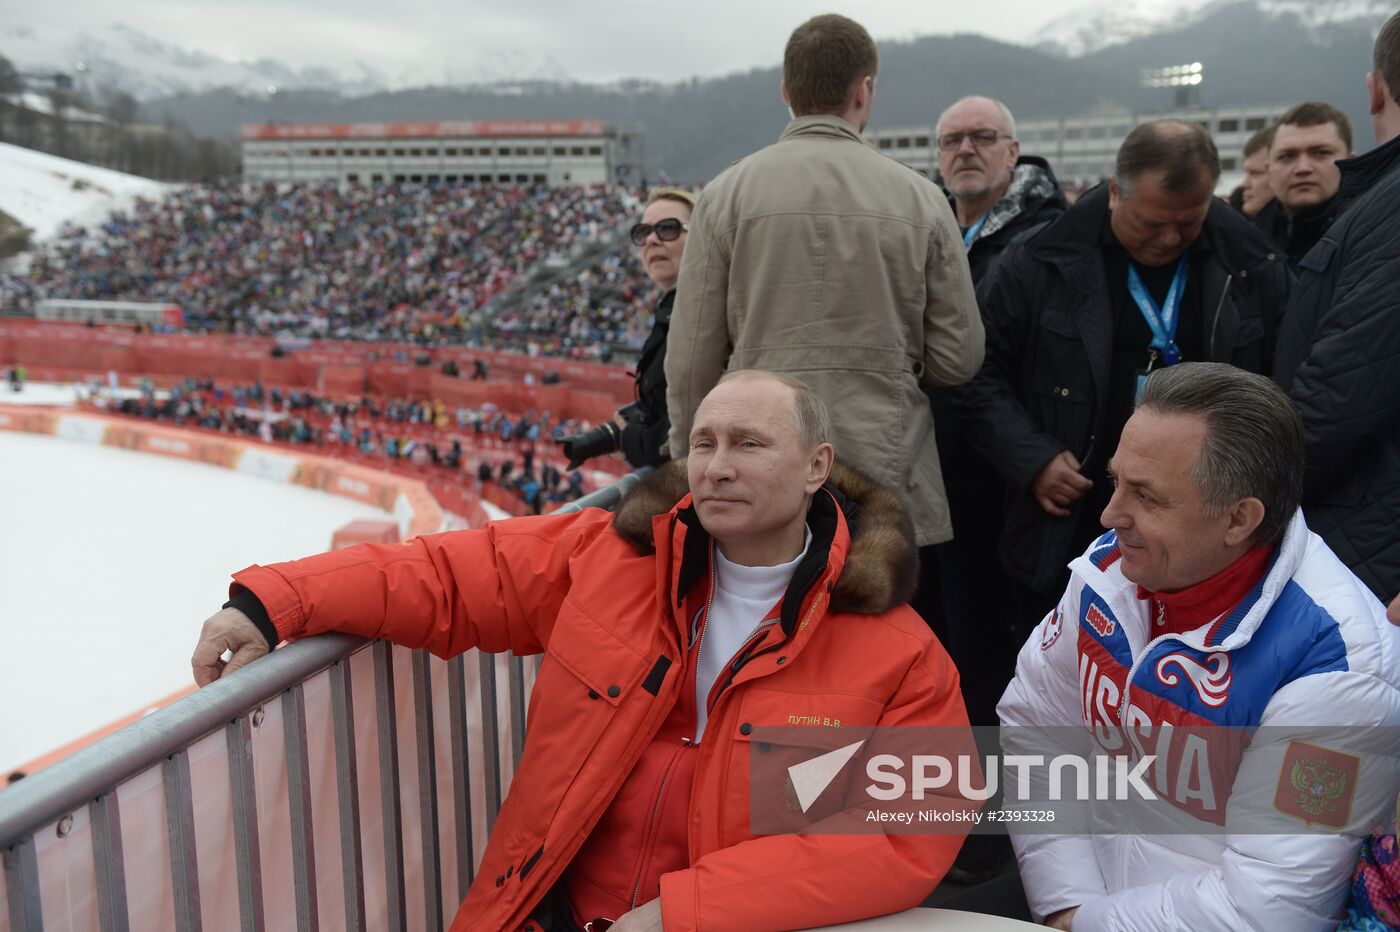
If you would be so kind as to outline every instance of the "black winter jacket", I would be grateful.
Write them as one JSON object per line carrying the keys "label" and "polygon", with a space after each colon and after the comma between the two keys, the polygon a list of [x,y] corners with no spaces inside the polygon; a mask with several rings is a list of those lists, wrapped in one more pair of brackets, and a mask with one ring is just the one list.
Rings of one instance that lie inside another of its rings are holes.
{"label": "black winter jacket", "polygon": [[1400,590],[1400,224],[1400,141],[1398,137],[1362,156],[1340,162],[1342,177],[1340,197],[1349,203],[1338,221],[1302,260],[1298,282],[1281,330],[1274,376],[1298,406],[1303,419],[1306,448],[1304,513],[1308,523],[1381,600],[1390,601]]}
{"label": "black winter jacket", "polygon": [[1253,223],[1277,246],[1287,254],[1291,268],[1296,272],[1300,261],[1313,247],[1336,220],[1342,201],[1340,193],[1326,202],[1291,218],[1287,214],[1277,199],[1270,202],[1253,219]]}
{"label": "black winter jacket", "polygon": [[[1067,448],[1083,463],[1090,461],[1098,445],[1116,446],[1118,437],[1104,437],[1115,327],[1101,245],[1103,226],[1109,222],[1107,186],[1102,185],[1088,192],[1058,220],[1010,246],[977,292],[987,334],[986,362],[971,384],[955,390],[953,402],[969,440],[1008,483],[1008,500],[999,554],[1012,576],[1031,588],[1048,593],[1058,585],[1071,554],[1082,500],[1073,504],[1066,519],[1045,514],[1030,490],[1032,480],[1050,460]],[[1284,257],[1249,221],[1222,202],[1212,201],[1202,233],[1207,254],[1201,292],[1207,310],[1206,357],[1264,374],[1271,370],[1277,319],[1286,303],[1291,277]]]}
{"label": "black winter jacket", "polygon": [[664,365],[671,313],[676,291],[672,287],[659,301],[655,311],[653,328],[644,345],[637,364],[635,385],[637,408],[635,415],[627,420],[620,434],[619,444],[624,457],[632,467],[657,466],[667,461],[666,447],[670,426],[667,410],[666,385]]}
{"label": "black winter jacket", "polygon": [[[986,221],[967,252],[974,285],[979,284],[993,268],[997,259],[1015,239],[1058,218],[1069,206],[1048,162],[1036,156],[1021,156],[1018,161],[1008,190],[989,212]],[[975,454],[963,434],[962,425],[949,409],[946,389],[932,389],[928,392],[933,409],[937,446],[946,488],[958,487],[961,501],[948,500],[955,537],[969,529],[958,526],[976,520],[986,520],[985,508],[966,508],[968,496],[1000,497],[1000,480],[990,473],[983,459]],[[949,193],[949,201],[955,205],[956,198]]]}
{"label": "black winter jacket", "polygon": [[[1058,217],[1069,205],[1048,161],[1036,156],[1022,156],[1018,159],[1008,190],[989,212],[986,221],[968,250],[968,258],[974,284],[980,282],[1006,247],[1019,236]],[[950,194],[950,202],[957,200]]]}

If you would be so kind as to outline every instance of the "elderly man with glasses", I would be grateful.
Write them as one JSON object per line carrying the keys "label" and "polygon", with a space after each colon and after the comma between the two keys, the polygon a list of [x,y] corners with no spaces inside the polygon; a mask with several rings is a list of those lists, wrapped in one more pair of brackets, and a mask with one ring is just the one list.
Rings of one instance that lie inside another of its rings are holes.
{"label": "elderly man with glasses", "polygon": [[[970,717],[977,725],[996,725],[996,704],[1012,674],[1017,638],[1010,636],[1014,626],[1011,585],[997,557],[1005,486],[994,467],[974,450],[948,406],[947,390],[931,391],[938,451],[956,538],[936,548],[937,560],[926,567],[922,589],[940,593],[939,613],[948,633],[947,645],[963,673],[962,686]],[[1067,208],[1066,199],[1048,163],[1037,156],[1021,156],[1013,116],[1003,102],[974,95],[957,101],[940,114],[936,128],[939,174],[960,226],[974,282],[980,282],[1012,240],[1059,217]],[[967,883],[989,877],[1011,852],[1004,838],[983,835],[970,838],[955,866],[955,876]]]}
{"label": "elderly man with glasses", "polygon": [[997,256],[1015,237],[1060,215],[1068,205],[1048,162],[1036,156],[1021,156],[1013,115],[1002,102],[987,97],[973,96],[961,99],[942,112],[936,127],[939,174],[955,210],[975,283],[981,280]]}

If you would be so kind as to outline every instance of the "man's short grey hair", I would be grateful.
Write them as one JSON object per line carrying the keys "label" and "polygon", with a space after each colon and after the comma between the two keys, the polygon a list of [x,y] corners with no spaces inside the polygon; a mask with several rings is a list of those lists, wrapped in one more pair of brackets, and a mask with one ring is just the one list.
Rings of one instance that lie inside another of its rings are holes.
{"label": "man's short grey hair", "polygon": [[1208,513],[1217,516],[1242,498],[1253,497],[1264,503],[1264,518],[1253,536],[1256,543],[1278,544],[1300,504],[1303,484],[1304,444],[1301,416],[1289,398],[1271,379],[1222,363],[1198,362],[1174,365],[1155,371],[1146,381],[1139,408],[1165,414],[1194,414],[1206,421],[1206,436],[1192,478],[1203,494]]}
{"label": "man's short grey hair", "polygon": [[942,124],[951,110],[961,104],[973,100],[987,100],[994,104],[999,111],[1004,121],[1004,131],[1013,139],[1017,137],[1016,123],[1013,115],[1007,106],[999,100],[981,95],[970,95],[956,101],[941,113],[935,126],[935,135],[941,135]]}
{"label": "man's short grey hair", "polygon": [[745,369],[727,372],[720,379],[718,385],[742,377],[761,377],[771,379],[792,389],[794,396],[793,418],[804,447],[811,449],[823,443],[830,443],[832,430],[829,412],[821,398],[804,382],[788,375],[760,369]]}
{"label": "man's short grey hair", "polygon": [[1120,197],[1128,198],[1135,183],[1143,174],[1160,172],[1162,188],[1170,195],[1179,196],[1212,192],[1222,172],[1217,148],[1208,131],[1199,124],[1180,120],[1160,120],[1144,123],[1133,129],[1123,141],[1116,156],[1114,174]]}

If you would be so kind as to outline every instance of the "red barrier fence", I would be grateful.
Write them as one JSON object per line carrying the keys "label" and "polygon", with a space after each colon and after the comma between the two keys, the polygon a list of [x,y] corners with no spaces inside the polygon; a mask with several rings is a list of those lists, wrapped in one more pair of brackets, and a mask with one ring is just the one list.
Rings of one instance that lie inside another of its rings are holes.
{"label": "red barrier fence", "polygon": [[403,538],[440,531],[444,526],[443,510],[422,479],[376,468],[209,431],[176,428],[135,419],[57,410],[37,411],[22,407],[0,405],[0,430],[80,437],[90,442],[174,458],[195,461],[309,487],[353,499],[395,514]]}
{"label": "red barrier fence", "polygon": [[[477,406],[489,401],[509,411],[548,410],[557,418],[578,418],[596,422],[611,417],[616,408],[633,399],[633,381],[628,369],[592,363],[533,358],[519,354],[456,348],[428,348],[405,344],[318,341],[278,359],[270,355],[276,343],[272,338],[138,333],[122,329],[0,318],[0,365],[23,364],[36,379],[59,373],[142,375],[157,379],[194,377],[237,382],[253,381],[312,389],[329,395],[372,394],[439,399],[448,404]],[[477,359],[486,363],[491,381],[472,381],[468,378]],[[463,377],[443,376],[441,366],[455,361]],[[421,366],[395,358],[396,354],[409,361],[427,357],[431,364]],[[542,384],[547,372],[559,376],[559,384]],[[534,377],[535,385],[523,384],[526,373]]]}

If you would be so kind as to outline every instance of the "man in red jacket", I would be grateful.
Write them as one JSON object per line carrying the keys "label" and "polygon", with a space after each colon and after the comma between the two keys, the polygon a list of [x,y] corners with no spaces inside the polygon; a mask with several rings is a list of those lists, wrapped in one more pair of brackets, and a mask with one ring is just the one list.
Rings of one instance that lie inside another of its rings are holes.
{"label": "man in red jacket", "polygon": [[613,515],[600,510],[510,520],[393,545],[366,545],[235,574],[229,604],[206,622],[191,662],[201,686],[260,656],[278,642],[334,629],[383,638],[448,657],[469,649],[545,655],[535,687],[524,754],[478,872],[452,928],[600,929],[615,919],[614,931],[798,928],[856,920],[918,906],[944,874],[962,841],[959,835],[754,834],[750,818],[750,754],[764,754],[753,729],[799,721],[829,721],[841,727],[967,725],[955,669],[927,627],[905,603],[918,575],[911,521],[894,494],[833,462],[829,420],[820,399],[795,379],[751,371],[730,373],[704,398],[689,434],[689,456],[642,482]]}

